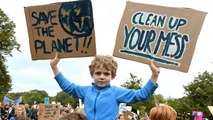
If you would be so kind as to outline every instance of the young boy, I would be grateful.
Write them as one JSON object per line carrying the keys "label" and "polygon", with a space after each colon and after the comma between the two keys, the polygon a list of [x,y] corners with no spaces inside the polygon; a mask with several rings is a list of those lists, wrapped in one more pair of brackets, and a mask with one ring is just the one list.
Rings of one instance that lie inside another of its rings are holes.
{"label": "young boy", "polygon": [[158,86],[156,82],[159,75],[160,69],[154,65],[153,61],[151,62],[150,67],[152,74],[150,79],[147,83],[143,88],[139,90],[135,90],[125,89],[120,87],[112,86],[110,85],[110,81],[114,79],[116,75],[117,67],[117,62],[110,56],[97,55],[91,63],[89,67],[91,77],[95,80],[94,81],[91,86],[81,86],[71,82],[67,80],[59,70],[57,66],[57,65],[60,60],[59,55],[57,52],[55,58],[50,61],[50,64],[52,68],[56,80],[61,88],[67,93],[71,95],[77,96],[79,98],[84,100],[84,114],[88,119],[89,120],[116,120],[118,115],[119,103],[131,103],[145,100],[149,98],[154,92],[155,90]]}

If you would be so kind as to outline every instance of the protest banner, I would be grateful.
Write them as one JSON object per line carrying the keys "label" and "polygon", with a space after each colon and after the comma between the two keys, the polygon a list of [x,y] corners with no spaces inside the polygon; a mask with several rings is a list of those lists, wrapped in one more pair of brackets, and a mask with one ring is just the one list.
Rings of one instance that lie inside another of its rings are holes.
{"label": "protest banner", "polygon": [[41,120],[59,120],[60,110],[60,105],[54,104],[39,104],[38,119]]}
{"label": "protest banner", "polygon": [[79,57],[83,57],[92,56],[96,55],[95,35],[94,28],[93,15],[92,4],[90,0],[86,1],[73,1],[69,2],[53,3],[45,5],[29,6],[24,8],[28,31],[29,39],[30,49],[32,60],[36,60],[49,59],[55,57],[55,52],[59,52],[60,58]]}
{"label": "protest banner", "polygon": [[206,15],[208,13],[188,8],[183,8],[169,7],[153,5],[138,3],[127,1],[127,3],[120,23],[117,35],[113,56],[144,63],[149,64],[152,59],[155,61],[157,66],[184,72],[188,72],[194,52],[196,45],[197,40]]}
{"label": "protest banner", "polygon": [[3,101],[7,104],[9,105],[11,103],[16,104],[20,104],[18,103],[22,102],[22,96],[21,96],[17,99],[16,100],[12,100],[6,96],[4,96]]}
{"label": "protest banner", "polygon": [[192,116],[194,116],[194,120],[203,120],[203,112],[197,111],[192,111]]}
{"label": "protest banner", "polygon": [[213,115],[213,106],[207,106],[212,115]]}

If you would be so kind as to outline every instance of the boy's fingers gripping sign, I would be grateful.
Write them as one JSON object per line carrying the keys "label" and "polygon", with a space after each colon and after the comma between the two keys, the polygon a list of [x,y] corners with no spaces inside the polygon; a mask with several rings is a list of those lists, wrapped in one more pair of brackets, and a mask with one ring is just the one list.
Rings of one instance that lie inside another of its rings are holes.
{"label": "boy's fingers gripping sign", "polygon": [[59,59],[59,53],[57,51],[54,59]]}
{"label": "boy's fingers gripping sign", "polygon": [[57,64],[60,59],[60,56],[58,52],[57,51],[54,59],[54,60]]}
{"label": "boy's fingers gripping sign", "polygon": [[153,73],[159,74],[160,72],[160,68],[158,67],[154,64],[154,60],[151,60],[150,65],[150,67]]}
{"label": "boy's fingers gripping sign", "polygon": [[55,56],[51,61],[51,63],[52,67],[54,65],[58,65],[56,64],[60,61],[60,57],[58,52],[56,52]]}

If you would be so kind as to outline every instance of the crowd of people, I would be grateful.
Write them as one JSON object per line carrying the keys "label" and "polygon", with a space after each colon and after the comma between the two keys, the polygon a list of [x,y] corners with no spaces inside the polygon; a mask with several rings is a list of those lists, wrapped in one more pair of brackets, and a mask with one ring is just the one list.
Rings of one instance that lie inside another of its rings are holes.
{"label": "crowd of people", "polygon": [[[11,104],[7,104],[4,102],[0,103],[0,120],[37,120],[39,119],[38,114],[39,116],[39,105],[32,105],[31,107],[27,104],[22,103],[18,104],[14,104],[10,103]],[[87,120],[87,119],[83,114],[83,109],[74,109],[70,106],[64,105],[60,105],[59,104],[60,108],[59,120]]]}
{"label": "crowd of people", "polygon": [[[21,103],[19,104],[9,104],[9,105],[4,102],[3,102],[1,103],[0,104],[0,120],[38,120],[39,108],[39,106],[38,105],[35,109],[35,105],[31,106],[30,108],[28,104]],[[175,110],[170,106],[166,104],[161,104],[160,106],[156,106],[151,109],[149,115],[149,116],[146,114],[142,116],[140,116],[132,112],[128,111],[122,111],[122,113],[118,114],[117,119],[118,120],[176,120],[177,114]],[[82,108],[78,108],[74,109],[70,106],[64,105],[66,106],[60,105],[60,111],[59,120],[88,120],[84,114],[84,109]]]}
{"label": "crowd of people", "polygon": [[[67,93],[75,96],[79,98],[84,100],[84,108],[82,113],[77,112],[73,112],[65,110],[64,111],[63,106],[60,111],[60,120],[68,120],[69,117],[72,120],[75,118],[79,120],[83,119],[94,120],[118,120],[116,119],[123,120],[121,119],[128,120],[139,120],[139,117],[125,118],[125,114],[123,117],[118,115],[119,107],[119,103],[133,103],[146,100],[151,97],[158,86],[157,81],[160,71],[159,67],[155,66],[154,61],[151,61],[149,66],[152,74],[150,78],[144,86],[140,90],[128,89],[120,87],[112,86],[110,84],[111,80],[113,80],[116,76],[117,69],[118,65],[114,58],[112,56],[104,55],[96,55],[89,66],[89,70],[90,74],[94,81],[91,86],[84,86],[78,85],[68,80],[62,73],[59,69],[57,65],[60,60],[60,56],[57,52],[55,56],[52,60],[51,58],[50,64],[54,74],[57,82],[61,88],[63,90]],[[1,110],[1,116],[2,120],[16,120],[19,116],[23,117],[27,119],[36,120],[38,119],[38,112],[39,108],[29,108],[29,104],[21,104],[13,106],[13,104],[9,105],[2,103]],[[146,120],[175,120],[177,114],[174,109],[167,105],[159,106],[153,108],[150,112],[150,117],[147,117]],[[33,114],[33,110],[36,110],[35,114]]]}
{"label": "crowd of people", "polygon": [[0,102],[0,120],[37,120],[37,110],[29,108],[29,105],[27,104],[22,103],[18,104],[12,104],[14,103],[7,104],[6,102],[2,102],[1,104]]}

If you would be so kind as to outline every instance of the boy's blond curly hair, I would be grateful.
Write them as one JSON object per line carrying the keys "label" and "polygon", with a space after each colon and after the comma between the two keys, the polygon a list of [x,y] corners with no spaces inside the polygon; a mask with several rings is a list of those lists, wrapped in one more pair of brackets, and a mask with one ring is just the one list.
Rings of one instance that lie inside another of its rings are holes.
{"label": "boy's blond curly hair", "polygon": [[117,69],[118,65],[117,63],[112,56],[106,55],[97,55],[93,60],[89,66],[90,74],[92,76],[94,72],[96,67],[98,68],[99,67],[103,66],[105,69],[110,70],[113,78],[116,76]]}

